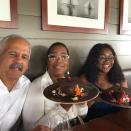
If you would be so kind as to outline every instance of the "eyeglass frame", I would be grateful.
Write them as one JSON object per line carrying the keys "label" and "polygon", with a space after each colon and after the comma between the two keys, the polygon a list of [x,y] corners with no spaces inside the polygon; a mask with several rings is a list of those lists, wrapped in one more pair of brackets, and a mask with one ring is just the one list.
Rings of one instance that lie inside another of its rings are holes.
{"label": "eyeglass frame", "polygon": [[[109,57],[102,55],[101,55],[97,58],[99,62],[100,61],[111,61],[111,62],[115,60],[115,56],[111,55],[113,56],[107,56]],[[100,59],[100,57],[101,57],[101,58]],[[102,57],[103,57],[103,58],[102,59]]]}
{"label": "eyeglass frame", "polygon": [[[48,55],[48,59],[54,61],[58,59],[63,60],[61,61],[65,61],[69,59],[69,55],[68,54],[56,55],[52,53]],[[65,58],[64,59],[64,57],[65,57]]]}

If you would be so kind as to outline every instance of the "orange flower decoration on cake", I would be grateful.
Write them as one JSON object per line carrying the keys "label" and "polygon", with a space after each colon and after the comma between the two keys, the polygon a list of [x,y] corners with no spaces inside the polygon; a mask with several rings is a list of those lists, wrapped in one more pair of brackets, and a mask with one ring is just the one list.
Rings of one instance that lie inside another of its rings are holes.
{"label": "orange flower decoration on cake", "polygon": [[74,92],[76,96],[80,96],[80,97],[84,96],[83,89],[84,88],[80,88],[78,84],[77,84],[75,88],[74,87]]}

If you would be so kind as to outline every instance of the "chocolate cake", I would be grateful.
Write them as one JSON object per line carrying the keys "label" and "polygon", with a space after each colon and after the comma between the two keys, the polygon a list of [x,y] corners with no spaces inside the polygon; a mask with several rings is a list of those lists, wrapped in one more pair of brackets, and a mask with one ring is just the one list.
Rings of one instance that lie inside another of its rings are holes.
{"label": "chocolate cake", "polygon": [[76,77],[71,77],[69,76],[65,78],[58,79],[56,83],[53,84],[48,86],[48,87],[44,89],[43,93],[46,98],[53,101],[67,104],[82,103],[88,101],[90,101],[96,98],[99,94],[99,89],[91,83],[84,84],[80,79]]}
{"label": "chocolate cake", "polygon": [[123,87],[116,86],[111,88],[110,88],[106,90],[101,93],[101,97],[106,100],[110,102],[112,102],[118,104],[123,104],[127,103],[131,101],[131,97],[129,97],[127,93]]}
{"label": "chocolate cake", "polygon": [[81,98],[87,94],[83,94],[85,93],[85,88],[84,90],[85,85],[79,78],[75,77],[69,77],[65,78],[61,78],[57,80],[59,81],[56,83],[58,88],[55,90],[53,90],[54,95],[56,93],[61,96],[66,98],[66,97],[70,98],[69,97],[74,100],[77,100]]}

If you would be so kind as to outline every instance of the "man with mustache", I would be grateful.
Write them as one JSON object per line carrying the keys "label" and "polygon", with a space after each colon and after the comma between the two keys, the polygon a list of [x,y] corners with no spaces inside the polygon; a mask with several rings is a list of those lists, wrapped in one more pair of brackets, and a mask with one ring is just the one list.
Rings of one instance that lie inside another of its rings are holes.
{"label": "man with mustache", "polygon": [[[23,106],[26,96],[30,82],[30,80],[24,75],[23,74],[27,71],[30,57],[30,45],[28,41],[22,37],[18,35],[9,35],[1,40],[0,43],[0,131],[7,131],[11,130],[11,129],[16,122],[20,116]],[[45,128],[43,127],[40,127],[42,128],[38,131],[40,131]],[[47,129],[43,130],[46,131],[46,130]]]}

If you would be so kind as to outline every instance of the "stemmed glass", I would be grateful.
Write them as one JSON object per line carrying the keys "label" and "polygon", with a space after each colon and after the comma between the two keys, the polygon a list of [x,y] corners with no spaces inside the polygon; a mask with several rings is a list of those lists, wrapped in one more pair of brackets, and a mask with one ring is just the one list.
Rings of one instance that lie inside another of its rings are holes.
{"label": "stemmed glass", "polygon": [[[67,113],[60,113],[59,111],[60,119],[57,119],[56,122],[57,122],[56,125],[57,125],[54,129],[53,131],[72,131],[71,128],[68,115]],[[54,120],[55,120],[55,119],[54,118]]]}
{"label": "stemmed glass", "polygon": [[44,125],[48,126],[51,130],[52,131],[72,131],[71,128],[68,115],[67,113],[63,113],[58,110],[58,111],[54,113],[54,114],[50,116],[46,115],[40,118],[35,125]]}

